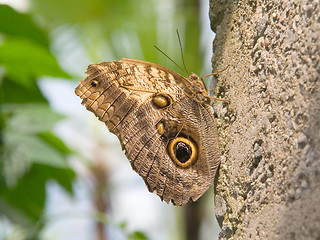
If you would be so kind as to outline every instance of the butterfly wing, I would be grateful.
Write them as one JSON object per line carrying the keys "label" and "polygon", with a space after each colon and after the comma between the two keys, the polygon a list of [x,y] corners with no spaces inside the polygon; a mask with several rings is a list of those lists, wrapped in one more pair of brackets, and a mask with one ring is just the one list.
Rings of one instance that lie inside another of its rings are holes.
{"label": "butterfly wing", "polygon": [[[87,71],[88,77],[82,81],[76,89],[76,94],[82,98],[86,108],[94,113],[101,121],[105,122],[109,130],[118,137],[133,168],[143,179],[151,192],[155,192],[166,202],[172,201],[175,205],[183,205],[191,198],[194,202],[204,193],[213,182],[214,176],[219,163],[219,153],[217,139],[217,132],[215,122],[209,106],[200,104],[184,94],[184,89],[189,80],[171,70],[155,64],[137,60],[123,59],[123,61],[106,62],[89,66]],[[179,162],[179,157],[175,159],[176,155],[182,156],[182,162]],[[193,161],[188,163],[188,157],[193,156]]]}

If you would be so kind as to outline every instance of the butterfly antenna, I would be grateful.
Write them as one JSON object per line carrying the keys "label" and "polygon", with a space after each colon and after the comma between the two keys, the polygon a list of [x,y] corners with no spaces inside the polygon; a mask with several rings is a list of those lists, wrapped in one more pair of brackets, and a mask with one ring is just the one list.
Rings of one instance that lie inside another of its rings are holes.
{"label": "butterfly antenna", "polygon": [[181,55],[183,64],[185,71],[189,77],[189,74],[186,67],[184,59],[183,50],[181,41],[178,29],[176,29],[176,31],[179,43]]}
{"label": "butterfly antenna", "polygon": [[187,72],[182,68],[172,59],[164,52],[156,46],[154,45],[155,48],[165,56],[172,62],[181,70],[189,75],[188,72]]}

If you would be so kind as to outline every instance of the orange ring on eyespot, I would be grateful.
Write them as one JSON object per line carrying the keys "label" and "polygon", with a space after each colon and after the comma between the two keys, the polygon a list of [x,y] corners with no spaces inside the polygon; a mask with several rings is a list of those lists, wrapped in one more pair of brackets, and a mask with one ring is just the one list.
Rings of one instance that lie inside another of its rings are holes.
{"label": "orange ring on eyespot", "polygon": [[[170,158],[173,159],[176,164],[184,168],[188,167],[194,163],[196,161],[198,153],[197,148],[194,142],[184,137],[178,137],[170,141],[167,148]],[[179,160],[176,156],[175,148],[177,143],[179,143],[180,142],[185,144],[190,148],[191,154],[188,160],[184,162],[179,161]]]}

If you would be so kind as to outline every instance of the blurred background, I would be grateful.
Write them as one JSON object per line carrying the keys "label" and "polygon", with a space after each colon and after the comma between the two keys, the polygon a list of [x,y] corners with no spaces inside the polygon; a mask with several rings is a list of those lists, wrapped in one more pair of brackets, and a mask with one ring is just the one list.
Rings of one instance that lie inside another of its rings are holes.
{"label": "blurred background", "polygon": [[158,51],[154,48],[155,44],[177,62],[182,65],[176,30],[179,30],[184,50],[184,57],[188,71],[201,75],[211,73],[211,61],[213,34],[210,29],[208,10],[209,4],[208,0],[76,0],[0,0],[0,143],[0,239],[86,240],[91,239],[150,239],[155,240],[172,239],[176,240],[191,239],[217,239],[218,229],[213,208],[213,187],[197,203],[186,207],[175,207],[162,202],[156,194],[149,193],[142,179],[131,168],[121,149],[118,139],[108,131],[104,124],[82,106],[80,98],[75,96],[74,89],[85,76],[87,65],[104,61],[120,60],[123,56],[157,63],[185,75]]}

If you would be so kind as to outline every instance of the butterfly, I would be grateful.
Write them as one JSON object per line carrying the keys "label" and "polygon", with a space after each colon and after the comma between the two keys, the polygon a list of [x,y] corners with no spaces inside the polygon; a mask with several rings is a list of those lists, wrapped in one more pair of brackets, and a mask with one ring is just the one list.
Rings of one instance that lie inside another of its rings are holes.
{"label": "butterfly", "polygon": [[150,192],[154,192],[167,203],[171,202],[175,205],[183,205],[191,200],[196,201],[213,183],[216,172],[220,162],[220,156],[216,123],[211,110],[211,100],[203,81],[194,72],[187,78],[168,68],[152,63],[140,60],[122,58],[121,60],[89,65],[86,78],[82,80],[74,91],[82,100],[82,104],[106,124],[107,128],[119,138],[122,148],[132,167],[144,180]]}

